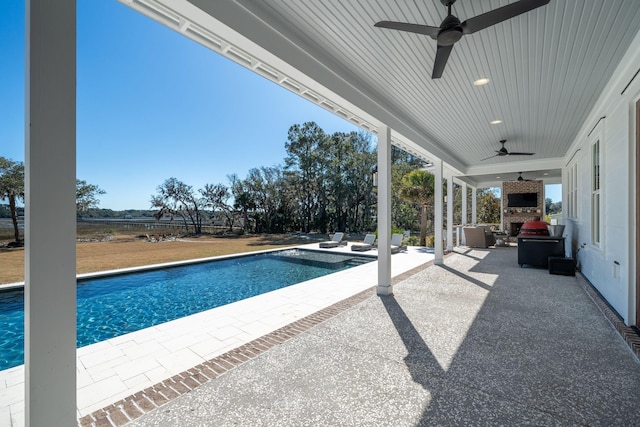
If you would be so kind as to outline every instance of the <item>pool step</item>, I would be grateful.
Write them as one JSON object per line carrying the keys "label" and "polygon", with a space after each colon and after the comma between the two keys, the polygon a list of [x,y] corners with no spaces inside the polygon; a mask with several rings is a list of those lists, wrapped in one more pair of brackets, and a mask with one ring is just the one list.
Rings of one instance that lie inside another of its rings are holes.
{"label": "pool step", "polygon": [[365,264],[373,260],[371,260],[360,258],[353,258],[349,260],[348,260],[346,264],[349,266],[357,266]]}

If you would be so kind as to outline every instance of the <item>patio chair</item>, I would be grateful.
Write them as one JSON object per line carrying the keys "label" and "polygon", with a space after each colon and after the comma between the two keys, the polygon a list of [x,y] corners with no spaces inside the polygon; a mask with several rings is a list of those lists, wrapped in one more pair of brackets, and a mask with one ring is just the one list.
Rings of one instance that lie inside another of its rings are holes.
{"label": "patio chair", "polygon": [[485,248],[495,245],[495,238],[488,227],[478,226],[476,227],[464,227],[463,229],[465,240],[466,247]]}
{"label": "patio chair", "polygon": [[391,241],[390,246],[391,244],[391,253],[393,254],[397,253],[401,251],[405,251],[407,250],[407,246],[406,245],[402,245],[402,240],[403,242],[404,235],[399,233],[394,233],[396,234],[392,234]]}
{"label": "patio chair", "polygon": [[362,243],[356,244],[351,245],[351,250],[354,251],[367,251],[373,248],[373,245],[376,239],[374,234],[366,234],[366,235]]}
{"label": "patio chair", "polygon": [[340,232],[336,232],[338,233],[335,233],[332,240],[331,241],[321,242],[319,245],[320,248],[334,248],[339,246],[346,245],[346,242],[342,242],[342,239],[344,235],[344,233]]}

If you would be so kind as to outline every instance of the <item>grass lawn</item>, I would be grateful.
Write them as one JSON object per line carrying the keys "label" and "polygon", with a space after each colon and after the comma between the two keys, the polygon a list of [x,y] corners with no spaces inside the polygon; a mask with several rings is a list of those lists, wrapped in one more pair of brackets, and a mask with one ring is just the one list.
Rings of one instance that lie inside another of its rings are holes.
{"label": "grass lawn", "polygon": [[[231,237],[202,236],[185,238],[174,241],[149,242],[132,234],[113,234],[114,240],[101,242],[80,242],[76,244],[77,264],[77,273],[85,273],[169,262],[269,249],[307,243],[311,241],[292,235],[266,235]],[[24,250],[20,248],[14,249],[0,248],[0,283],[11,283],[24,281]]]}

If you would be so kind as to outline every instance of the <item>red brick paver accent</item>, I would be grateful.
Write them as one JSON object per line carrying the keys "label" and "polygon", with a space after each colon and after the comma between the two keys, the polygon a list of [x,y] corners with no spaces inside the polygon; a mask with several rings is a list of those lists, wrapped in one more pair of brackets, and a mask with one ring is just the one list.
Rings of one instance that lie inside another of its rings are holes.
{"label": "red brick paver accent", "polygon": [[611,307],[602,296],[582,274],[578,273],[576,275],[578,282],[603,314],[606,319],[611,323],[614,328],[621,336],[625,341],[634,355],[640,360],[640,334],[634,329],[626,325],[620,316]]}

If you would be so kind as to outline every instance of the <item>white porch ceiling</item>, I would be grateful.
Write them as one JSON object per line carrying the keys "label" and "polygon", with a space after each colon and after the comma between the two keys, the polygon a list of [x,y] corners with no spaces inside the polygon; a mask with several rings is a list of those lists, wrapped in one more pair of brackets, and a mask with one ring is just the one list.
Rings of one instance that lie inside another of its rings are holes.
{"label": "white porch ceiling", "polygon": [[[466,175],[469,183],[483,183],[503,172],[533,171],[539,176],[562,167],[562,160],[619,62],[640,29],[640,0],[552,0],[548,5],[463,38],[455,45],[441,80],[430,79],[436,48],[435,41],[426,36],[373,27],[374,23],[383,20],[401,21],[438,26],[447,13],[439,0],[224,0],[119,0],[293,91],[374,133],[383,123],[394,129],[394,144],[423,155],[439,157],[458,175]],[[452,11],[461,21],[513,2],[514,0],[457,0]],[[506,139],[508,151],[536,152],[534,156],[486,158],[500,148],[500,139]],[[477,87],[471,83],[481,77],[491,78],[489,85]],[[488,124],[493,119],[504,120],[498,125]]]}

